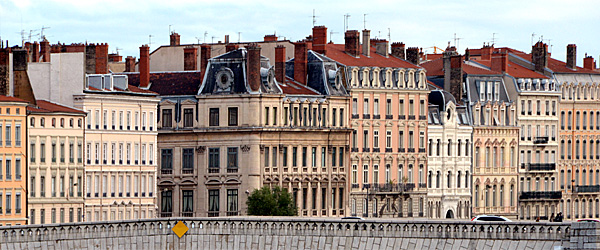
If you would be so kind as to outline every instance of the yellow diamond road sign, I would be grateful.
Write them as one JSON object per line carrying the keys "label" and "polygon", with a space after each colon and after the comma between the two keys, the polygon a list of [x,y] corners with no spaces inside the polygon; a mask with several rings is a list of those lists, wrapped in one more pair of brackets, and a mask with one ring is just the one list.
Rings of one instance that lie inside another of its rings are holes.
{"label": "yellow diamond road sign", "polygon": [[179,221],[172,229],[173,232],[180,238],[190,229],[181,221]]}

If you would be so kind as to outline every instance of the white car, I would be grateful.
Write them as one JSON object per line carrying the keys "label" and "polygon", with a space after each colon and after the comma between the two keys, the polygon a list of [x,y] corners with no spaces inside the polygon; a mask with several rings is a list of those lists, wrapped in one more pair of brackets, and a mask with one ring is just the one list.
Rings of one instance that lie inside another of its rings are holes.
{"label": "white car", "polygon": [[475,217],[470,221],[481,222],[511,222],[511,220],[507,218],[502,216],[488,215],[480,215]]}

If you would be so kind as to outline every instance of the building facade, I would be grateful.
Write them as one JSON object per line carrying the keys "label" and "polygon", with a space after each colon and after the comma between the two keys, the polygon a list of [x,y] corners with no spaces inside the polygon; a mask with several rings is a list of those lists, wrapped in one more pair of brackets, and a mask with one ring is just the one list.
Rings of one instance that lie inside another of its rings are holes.
{"label": "building facade", "polygon": [[[261,48],[254,44],[210,59],[205,76],[196,96],[165,96],[160,104],[159,141],[159,151],[161,156],[158,187],[161,191],[159,202],[161,216],[228,216],[247,215],[246,201],[250,192],[263,186],[280,186],[292,193],[300,216],[312,216],[325,217],[346,215],[347,193],[346,177],[348,154],[348,98],[338,73],[324,81],[324,67],[331,67],[336,72],[336,65],[316,56],[304,46],[298,46],[296,53],[298,63],[290,62],[304,70],[304,82],[298,82],[285,75],[285,47],[276,47],[277,59],[275,68],[271,67],[268,59],[260,55]],[[289,73],[294,76],[294,68]]]}
{"label": "building facade", "polygon": [[429,211],[428,218],[448,218],[469,219],[471,214],[471,187],[470,178],[472,174],[471,157],[471,147],[473,128],[465,106],[457,106],[455,98],[449,93],[442,90],[433,90],[429,95],[428,155],[428,165],[427,180],[428,186],[427,199]]}
{"label": "building facade", "polygon": [[83,222],[84,197],[83,193],[85,172],[83,159],[84,145],[84,126],[85,112],[44,100],[37,100],[36,105],[28,106],[28,137],[29,163],[27,175],[28,181],[28,194],[29,224],[63,223],[68,222]]}
{"label": "building facade", "polygon": [[156,124],[157,106],[159,102],[156,93],[133,86],[128,85],[126,77],[109,74],[104,75],[86,75],[86,89],[83,95],[74,95],[75,107],[87,112],[85,124],[85,216],[85,221],[115,220],[145,218],[152,218],[156,216],[156,170],[157,128]]}
{"label": "building facade", "polygon": [[0,170],[0,206],[1,210],[0,217],[0,225],[4,226],[17,225],[23,225],[27,224],[26,200],[27,196],[26,170],[27,166],[26,162],[27,156],[26,132],[25,131],[27,123],[26,118],[27,114],[26,109],[28,102],[18,98],[7,96],[0,96],[0,118],[2,127],[0,133],[2,143],[0,146],[0,156],[2,160]]}

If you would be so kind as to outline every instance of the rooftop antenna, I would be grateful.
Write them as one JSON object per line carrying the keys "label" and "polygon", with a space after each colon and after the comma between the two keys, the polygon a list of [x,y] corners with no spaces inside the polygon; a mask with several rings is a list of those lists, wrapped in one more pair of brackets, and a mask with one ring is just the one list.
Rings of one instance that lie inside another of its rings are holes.
{"label": "rooftop antenna", "polygon": [[338,32],[333,32],[335,31],[331,30],[329,36],[331,41],[332,39],[332,35],[334,34],[338,34]]}
{"label": "rooftop antenna", "polygon": [[492,40],[491,41],[493,46],[495,44],[496,40],[495,35],[498,33],[493,33]]}
{"label": "rooftop antenna", "polygon": [[122,50],[121,48],[117,47],[115,49],[117,55],[119,55],[119,51]]}
{"label": "rooftop antenna", "polygon": [[348,30],[348,19],[351,15],[348,13],[347,12],[344,16],[344,32]]}
{"label": "rooftop antenna", "polygon": [[315,11],[315,9],[313,9],[312,22],[313,20],[313,27],[317,26],[316,25],[316,18],[319,16],[316,16]]}
{"label": "rooftop antenna", "polygon": [[171,27],[174,25],[170,24],[169,24],[169,36],[171,33]]}
{"label": "rooftop antenna", "polygon": [[148,46],[150,47],[152,43],[151,37],[152,39],[153,35],[149,35],[149,41]]}
{"label": "rooftop antenna", "polygon": [[42,26],[41,29],[40,36],[40,40],[46,39],[45,38],[45,37],[43,33],[44,33],[44,30],[49,29],[52,27],[48,27]]}
{"label": "rooftop antenna", "polygon": [[458,50],[459,45],[459,41],[464,38],[458,38],[455,32],[454,34],[454,44],[457,50]]}
{"label": "rooftop antenna", "polygon": [[204,37],[203,40],[205,44],[206,42],[206,38],[208,34],[208,33],[206,30],[204,33]]}
{"label": "rooftop antenna", "polygon": [[552,39],[546,39],[550,48],[549,51],[549,53],[552,53],[552,49],[553,45],[551,43]]}
{"label": "rooftop antenna", "polygon": [[388,28],[388,41],[391,42],[391,30],[392,29]]}
{"label": "rooftop antenna", "polygon": [[533,46],[534,45],[533,40],[536,34],[534,33],[532,33],[531,36],[531,45]]}
{"label": "rooftop antenna", "polygon": [[365,30],[366,28],[366,16],[369,14],[363,14],[363,24]]}
{"label": "rooftop antenna", "polygon": [[238,43],[240,43],[241,39],[240,41],[241,37],[241,32],[237,32],[238,34]]}
{"label": "rooftop antenna", "polygon": [[200,44],[200,38],[196,37],[195,37],[197,40],[197,44]]}
{"label": "rooftop antenna", "polygon": [[211,38],[211,43],[214,43],[214,38],[215,38],[217,37],[213,36]]}

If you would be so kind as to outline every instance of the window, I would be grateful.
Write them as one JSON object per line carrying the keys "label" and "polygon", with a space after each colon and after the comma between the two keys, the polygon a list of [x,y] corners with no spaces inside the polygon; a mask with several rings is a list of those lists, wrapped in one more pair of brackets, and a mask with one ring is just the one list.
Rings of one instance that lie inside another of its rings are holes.
{"label": "window", "polygon": [[373,141],[373,147],[375,148],[379,148],[379,132],[378,130],[374,130],[373,133],[374,136]]}
{"label": "window", "polygon": [[214,190],[208,190],[208,197],[209,195],[208,205],[209,217],[214,216],[218,216],[219,214],[219,190],[212,189]]}
{"label": "window", "polygon": [[302,167],[306,167],[307,165],[307,147],[303,147],[302,150]]}
{"label": "window", "polygon": [[227,215],[229,216],[233,216],[238,215],[238,190],[236,189],[228,189],[227,192]]}
{"label": "window", "polygon": [[6,166],[5,172],[6,176],[6,180],[11,180],[12,178],[11,163],[11,159],[6,159],[5,162],[5,168]]}
{"label": "window", "polygon": [[321,150],[321,167],[326,167],[326,147],[322,147]]}
{"label": "window", "polygon": [[187,109],[184,109],[184,127],[193,127],[193,109],[189,108],[185,108]]}
{"label": "window", "polygon": [[339,152],[338,150],[339,156],[339,167],[343,167],[344,161],[344,147],[339,147]]}
{"label": "window", "polygon": [[392,101],[391,99],[387,99],[386,102],[386,116],[388,116],[392,115]]}
{"label": "window", "polygon": [[273,115],[273,125],[277,125],[277,119],[278,121],[277,116],[277,107],[273,107],[273,113],[272,111]]}
{"label": "window", "polygon": [[219,108],[210,108],[209,111],[209,126],[219,126]]}
{"label": "window", "polygon": [[18,123],[15,127],[15,145],[16,147],[20,147],[21,145],[21,127]]}
{"label": "window", "polygon": [[369,115],[369,99],[367,98],[365,98],[363,104],[363,114],[365,115]]}
{"label": "window", "polygon": [[[405,100],[401,99],[399,101],[399,116],[404,116],[404,101]],[[398,119],[405,119],[402,117],[400,118]]]}
{"label": "window", "polygon": [[219,173],[218,172],[220,168],[219,159],[219,153],[220,149],[218,148],[209,148],[209,166],[208,164],[209,172]]}
{"label": "window", "polygon": [[161,169],[166,170],[172,170],[172,149],[162,149],[161,152]]}
{"label": "window", "polygon": [[378,116],[379,114],[379,99],[374,99],[374,113],[373,111],[374,116]]}
{"label": "window", "polygon": [[316,161],[317,163],[316,154],[317,149],[316,147],[312,147],[311,156],[311,165],[314,169],[316,166]]}
{"label": "window", "polygon": [[337,163],[336,159],[337,149],[338,148],[334,147],[332,149],[332,166],[335,167]]}
{"label": "window", "polygon": [[420,116],[425,116],[426,114],[425,109],[426,105],[425,104],[425,100],[420,100]]}
{"label": "window", "polygon": [[[227,166],[228,169],[237,169],[238,167],[238,148],[236,147],[228,147]],[[274,151],[275,153],[275,150]]]}
{"label": "window", "polygon": [[269,107],[265,107],[265,123],[263,124],[268,125],[269,123]]}
{"label": "window", "polygon": [[368,184],[369,182],[368,174],[369,170],[369,166],[365,164],[364,166],[363,164],[363,184]]}
{"label": "window", "polygon": [[282,162],[284,167],[287,167],[288,161],[288,149],[287,147],[283,147],[282,158]]}
{"label": "window", "polygon": [[[172,110],[170,109],[163,109],[162,112],[162,126],[165,127],[172,127]],[[122,111],[121,114],[121,118],[120,125],[122,128]]]}
{"label": "window", "polygon": [[12,142],[11,144],[11,129],[10,124],[6,124],[5,129],[5,145],[7,146],[11,146]]}
{"label": "window", "polygon": [[353,98],[352,101],[352,114],[355,115],[356,115],[358,111],[356,110],[358,109],[357,104],[358,106],[357,102],[357,98]]}
{"label": "window", "polygon": [[267,167],[269,166],[269,149],[270,149],[269,147],[265,147],[264,150],[264,166]]}
{"label": "window", "polygon": [[193,190],[182,190],[182,198],[183,196],[182,203],[182,210],[183,216],[188,216],[192,214],[193,212],[193,202],[194,204],[193,195]]}
{"label": "window", "polygon": [[20,158],[16,158],[15,161],[15,176],[16,180],[21,180],[21,160]]}
{"label": "window", "polygon": [[363,150],[364,150],[369,148],[368,139],[369,141],[368,134],[369,134],[368,130],[364,130],[363,133],[364,131],[363,142]]}
{"label": "window", "polygon": [[166,190],[162,192],[161,208],[161,212],[164,213],[168,213],[169,217],[172,210],[172,190]]}
{"label": "window", "polygon": [[352,184],[356,184],[358,183],[357,178],[358,178],[357,174],[358,168],[356,164],[353,164],[352,167],[352,177],[351,175],[352,180]]}
{"label": "window", "polygon": [[387,132],[386,130],[386,149],[391,149],[392,145],[392,131],[388,130]]}
{"label": "window", "polygon": [[193,170],[194,166],[194,161],[193,157],[194,153],[194,149],[192,148],[185,148],[183,149],[182,158],[182,168],[184,171],[187,170]]}

